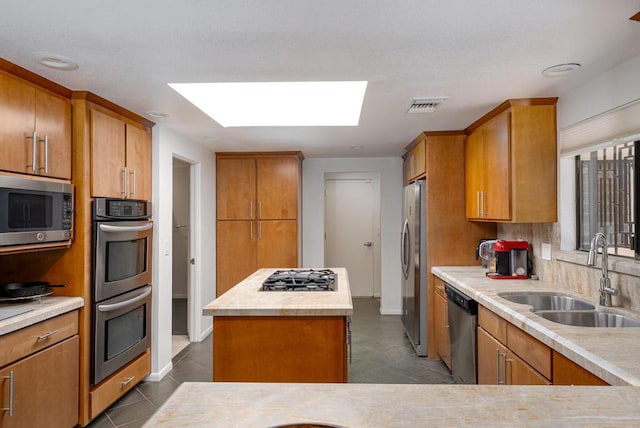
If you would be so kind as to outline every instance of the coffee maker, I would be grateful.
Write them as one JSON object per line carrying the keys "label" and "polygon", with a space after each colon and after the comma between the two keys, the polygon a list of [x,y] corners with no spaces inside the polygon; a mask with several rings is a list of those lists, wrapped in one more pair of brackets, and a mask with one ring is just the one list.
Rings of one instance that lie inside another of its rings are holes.
{"label": "coffee maker", "polygon": [[515,241],[497,240],[494,244],[494,249],[496,260],[496,274],[490,277],[494,279],[528,279],[530,274],[528,253],[529,249],[529,245],[527,241]]}

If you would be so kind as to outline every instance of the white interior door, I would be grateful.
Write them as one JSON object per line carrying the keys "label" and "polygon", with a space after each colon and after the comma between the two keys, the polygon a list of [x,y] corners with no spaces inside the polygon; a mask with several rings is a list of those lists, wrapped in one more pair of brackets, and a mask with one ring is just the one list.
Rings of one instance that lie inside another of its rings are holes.
{"label": "white interior door", "polygon": [[376,268],[379,264],[378,233],[378,211],[377,182],[372,179],[327,179],[325,186],[325,267],[345,267],[348,272],[352,296],[373,296],[379,293],[376,286]]}

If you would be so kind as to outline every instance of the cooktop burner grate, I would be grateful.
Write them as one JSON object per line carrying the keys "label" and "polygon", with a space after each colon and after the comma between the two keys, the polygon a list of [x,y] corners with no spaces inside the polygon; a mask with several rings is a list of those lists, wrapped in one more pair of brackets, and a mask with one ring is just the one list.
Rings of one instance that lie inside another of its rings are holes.
{"label": "cooktop burner grate", "polygon": [[337,288],[336,275],[333,271],[327,269],[293,269],[289,270],[277,270],[264,281],[261,290],[264,291],[333,291]]}

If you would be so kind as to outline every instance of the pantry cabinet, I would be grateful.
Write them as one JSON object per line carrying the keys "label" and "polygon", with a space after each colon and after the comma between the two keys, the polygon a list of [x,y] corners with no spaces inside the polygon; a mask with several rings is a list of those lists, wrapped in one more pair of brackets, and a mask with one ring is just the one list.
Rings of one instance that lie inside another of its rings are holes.
{"label": "pantry cabinet", "polygon": [[91,124],[91,169],[92,173],[91,188],[91,196],[96,197],[109,197],[151,200],[151,134],[149,129],[125,121],[100,109],[92,108],[90,116]]}
{"label": "pantry cabinet", "polygon": [[[1,363],[0,376],[3,386],[0,390],[0,399],[3,409],[1,423],[2,428],[39,426],[67,428],[78,424],[79,386],[79,355],[78,312],[74,311],[0,337],[0,349],[6,352]],[[4,366],[7,361],[4,357],[11,359],[10,363]]]}
{"label": "pantry cabinet", "polygon": [[525,223],[557,222],[557,197],[556,98],[508,100],[471,125],[466,131],[468,135],[465,147],[465,179],[466,215],[468,219],[478,221]]}
{"label": "pantry cabinet", "polygon": [[289,153],[252,153],[248,154],[228,153],[217,153],[216,185],[217,215],[216,263],[217,287],[216,293],[218,297],[260,267],[275,267],[280,268],[295,267],[299,265],[299,241],[300,169],[302,156],[298,151]]}
{"label": "pantry cabinet", "polygon": [[449,369],[451,369],[451,354],[450,337],[448,317],[448,302],[444,287],[444,283],[440,279],[436,279],[435,292],[435,301],[434,305],[435,315],[435,325],[437,354]]}
{"label": "pantry cabinet", "polygon": [[71,104],[70,99],[7,73],[0,71],[0,170],[70,180],[71,176]]}

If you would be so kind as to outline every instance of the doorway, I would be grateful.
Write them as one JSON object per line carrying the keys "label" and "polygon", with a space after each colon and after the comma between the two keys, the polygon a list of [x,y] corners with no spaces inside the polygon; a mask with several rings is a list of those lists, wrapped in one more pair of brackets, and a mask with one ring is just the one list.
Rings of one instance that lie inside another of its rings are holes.
{"label": "doorway", "polygon": [[191,208],[190,188],[191,189],[190,164],[181,160],[173,158],[173,190],[172,239],[172,358],[189,344],[190,308],[190,254]]}
{"label": "doorway", "polygon": [[348,273],[352,297],[380,297],[381,290],[380,281],[380,189],[380,178],[378,173],[327,173],[325,177],[325,267],[345,267]]}

